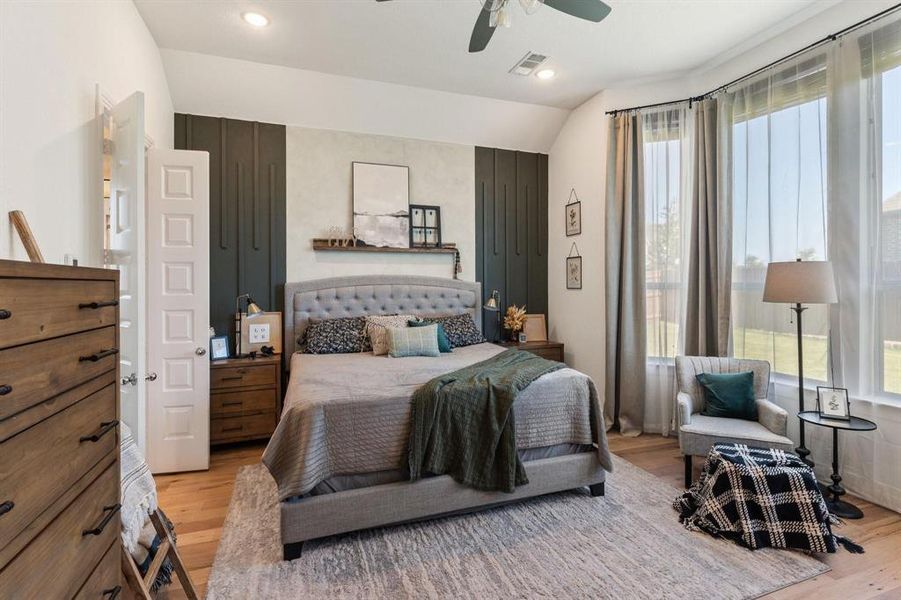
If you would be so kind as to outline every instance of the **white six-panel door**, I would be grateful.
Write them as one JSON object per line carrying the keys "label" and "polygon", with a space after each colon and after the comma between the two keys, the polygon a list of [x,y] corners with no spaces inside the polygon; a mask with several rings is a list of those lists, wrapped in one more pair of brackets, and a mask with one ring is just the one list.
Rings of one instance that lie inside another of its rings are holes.
{"label": "white six-panel door", "polygon": [[207,469],[209,465],[209,157],[207,152],[155,149],[147,152],[147,367],[158,374],[158,379],[147,384],[147,461],[153,473]]}
{"label": "white six-panel door", "polygon": [[142,451],[146,449],[145,365],[145,164],[144,98],[142,93],[137,92],[111,108],[111,147],[109,249],[105,256],[106,266],[120,270],[120,355],[121,420],[132,429],[137,444]]}

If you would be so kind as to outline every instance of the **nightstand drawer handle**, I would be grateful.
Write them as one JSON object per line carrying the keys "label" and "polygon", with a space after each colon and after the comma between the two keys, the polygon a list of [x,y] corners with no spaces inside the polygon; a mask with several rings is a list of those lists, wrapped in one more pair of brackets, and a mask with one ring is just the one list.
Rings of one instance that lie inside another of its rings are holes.
{"label": "nightstand drawer handle", "polygon": [[241,380],[243,379],[243,375],[239,375],[237,376],[228,376],[222,377],[222,381]]}
{"label": "nightstand drawer handle", "polygon": [[98,302],[96,301],[88,303],[81,303],[78,305],[79,309],[97,309],[105,307],[118,306],[120,301],[116,300],[110,300],[108,301],[104,301]]}
{"label": "nightstand drawer handle", "polygon": [[79,439],[80,442],[97,442],[105,435],[119,424],[119,420],[114,420],[101,423],[101,426],[97,433],[89,436],[84,436]]}
{"label": "nightstand drawer handle", "polygon": [[9,319],[12,315],[11,311],[10,311],[6,309],[0,309],[0,320],[4,320]]}
{"label": "nightstand drawer handle", "polygon": [[13,388],[9,385],[5,384],[4,385],[0,385],[0,396],[7,395],[12,392]]}
{"label": "nightstand drawer handle", "polygon": [[121,504],[117,503],[118,504],[103,507],[103,511],[107,513],[97,527],[87,530],[83,530],[82,535],[84,537],[91,535],[95,536],[100,535],[108,524],[119,511],[121,508]]}
{"label": "nightstand drawer handle", "polygon": [[118,585],[110,589],[104,590],[102,592],[102,597],[106,598],[107,596],[111,600],[115,600],[120,594],[122,587]]}
{"label": "nightstand drawer handle", "polygon": [[79,362],[97,362],[102,359],[116,354],[120,351],[116,348],[110,348],[112,349],[102,350],[100,352],[89,355],[79,357]]}
{"label": "nightstand drawer handle", "polygon": [[224,433],[240,431],[244,430],[243,429],[243,425],[236,427],[229,428],[225,428],[221,431]]}
{"label": "nightstand drawer handle", "polygon": [[222,405],[223,407],[234,406],[239,406],[243,405],[243,401],[233,401],[229,402],[223,402]]}
{"label": "nightstand drawer handle", "polygon": [[13,501],[4,501],[0,506],[0,516],[10,512],[14,507],[15,505]]}

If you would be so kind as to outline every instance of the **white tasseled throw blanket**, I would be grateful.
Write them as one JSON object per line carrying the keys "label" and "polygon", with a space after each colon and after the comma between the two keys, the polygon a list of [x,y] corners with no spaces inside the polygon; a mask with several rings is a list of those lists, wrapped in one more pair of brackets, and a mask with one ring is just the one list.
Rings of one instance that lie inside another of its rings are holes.
{"label": "white tasseled throw blanket", "polygon": [[[157,495],[154,480],[128,426],[121,422],[120,428],[121,442],[121,506],[122,529],[121,534],[124,546],[140,564],[144,560],[137,555],[139,548],[138,540],[150,513],[157,509]],[[146,550],[140,553],[146,555]]]}

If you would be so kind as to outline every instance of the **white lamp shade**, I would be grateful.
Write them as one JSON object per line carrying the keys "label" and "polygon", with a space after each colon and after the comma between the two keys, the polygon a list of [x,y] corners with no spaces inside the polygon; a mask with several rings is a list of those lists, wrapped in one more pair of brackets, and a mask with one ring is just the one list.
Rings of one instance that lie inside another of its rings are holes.
{"label": "white lamp shade", "polygon": [[832,266],[829,261],[793,261],[789,262],[774,262],[769,264],[767,269],[763,301],[770,303],[830,304],[838,302]]}

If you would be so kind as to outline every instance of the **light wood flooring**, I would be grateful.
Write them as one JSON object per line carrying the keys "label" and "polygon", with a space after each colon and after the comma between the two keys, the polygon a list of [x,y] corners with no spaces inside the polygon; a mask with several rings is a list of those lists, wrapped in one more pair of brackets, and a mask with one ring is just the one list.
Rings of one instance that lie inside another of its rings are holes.
{"label": "light wood flooring", "polygon": [[[251,444],[213,451],[209,471],[156,477],[160,505],[176,526],[179,550],[199,591],[204,593],[231,495],[235,476],[239,467],[259,462],[264,444]],[[833,599],[901,599],[901,515],[870,503],[848,497],[866,513],[863,520],[847,522],[839,531],[865,547],[866,555],[852,555],[843,551],[821,558],[833,568],[829,573],[771,594],[766,598],[779,599],[816,598],[820,600]],[[676,439],[650,435],[628,438],[612,433],[609,440],[611,451],[678,488],[682,485],[683,465]],[[164,597],[173,599],[185,597],[175,581]],[[696,476],[702,461],[695,459]],[[676,562],[687,557],[672,557]]]}

